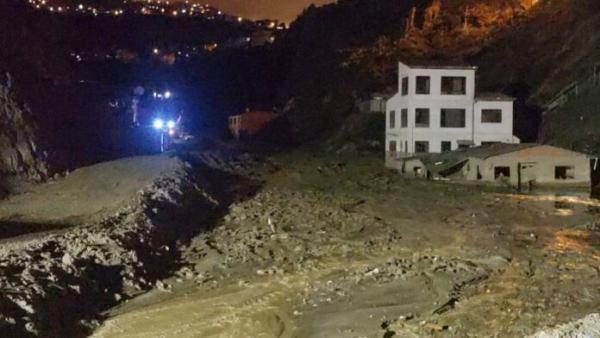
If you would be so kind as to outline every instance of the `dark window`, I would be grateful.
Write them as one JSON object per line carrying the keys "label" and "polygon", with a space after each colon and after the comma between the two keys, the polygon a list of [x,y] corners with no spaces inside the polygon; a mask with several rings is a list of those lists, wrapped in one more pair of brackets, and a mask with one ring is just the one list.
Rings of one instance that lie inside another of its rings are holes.
{"label": "dark window", "polygon": [[466,125],[466,109],[441,109],[441,127],[446,128],[464,128]]}
{"label": "dark window", "polygon": [[405,141],[404,147],[404,151],[407,152],[408,152],[408,141]]}
{"label": "dark window", "polygon": [[556,166],[555,169],[555,179],[560,180],[576,179],[575,178],[575,167],[573,166]]}
{"label": "dark window", "polygon": [[389,116],[389,128],[391,129],[395,128],[395,125],[396,115],[395,111],[390,111]]}
{"label": "dark window", "polygon": [[415,153],[428,153],[429,151],[429,142],[427,141],[415,141]]}
{"label": "dark window", "polygon": [[500,142],[494,141],[484,141],[480,143],[482,144],[480,145],[485,146],[489,146],[497,144],[501,143]]}
{"label": "dark window", "polygon": [[401,112],[401,126],[402,128],[406,128],[408,125],[408,110],[406,109],[402,109]]}
{"label": "dark window", "polygon": [[430,77],[428,76],[417,76],[416,79],[416,94],[430,94]]}
{"label": "dark window", "polygon": [[415,127],[426,128],[430,127],[430,113],[429,109],[425,108],[417,108],[415,111]]}
{"label": "dark window", "polygon": [[494,167],[494,175],[495,179],[510,177],[510,167],[500,166],[498,167]]}
{"label": "dark window", "polygon": [[500,109],[484,109],[482,110],[481,121],[483,123],[501,123],[502,121],[502,110]]}
{"label": "dark window", "polygon": [[441,144],[441,151],[443,152],[447,152],[453,150],[451,149],[452,145],[450,141],[442,141]]}
{"label": "dark window", "polygon": [[403,77],[402,80],[402,95],[404,96],[408,95],[409,87],[409,78],[407,77]]}
{"label": "dark window", "polygon": [[442,85],[441,90],[442,94],[451,95],[466,95],[466,77],[442,77]]}
{"label": "dark window", "polygon": [[392,153],[396,153],[397,151],[397,145],[396,141],[390,141],[389,144],[389,152]]}

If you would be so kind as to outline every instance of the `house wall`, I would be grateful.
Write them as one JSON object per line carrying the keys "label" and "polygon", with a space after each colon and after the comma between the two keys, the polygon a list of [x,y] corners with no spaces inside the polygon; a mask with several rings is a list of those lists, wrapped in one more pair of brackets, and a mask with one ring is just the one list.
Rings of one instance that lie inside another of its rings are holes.
{"label": "house wall", "polygon": [[[513,101],[494,101],[476,100],[474,107],[474,117],[475,121],[474,128],[474,142],[476,145],[480,145],[484,142],[519,143],[519,139],[513,136]],[[486,109],[498,109],[502,111],[502,121],[499,123],[482,123],[482,111]]]}
{"label": "house wall", "polygon": [[[495,182],[495,167],[510,167],[510,178],[505,178],[506,182],[516,187],[519,185],[519,165],[528,164],[536,164],[532,169],[523,170],[522,179],[523,184],[527,184],[528,180],[534,180],[536,184],[557,185],[589,185],[591,181],[590,162],[589,158],[584,154],[549,146],[539,146],[503,155],[482,159],[470,158],[468,163],[463,168],[464,179],[477,181],[477,168],[479,167],[481,177],[480,181],[487,182]],[[574,166],[574,179],[555,179],[555,166]]]}
{"label": "house wall", "polygon": [[[421,160],[417,158],[412,158],[408,159],[390,159],[386,161],[386,165],[388,168],[397,170],[403,176],[413,178],[423,178],[427,177],[427,170],[425,166]],[[421,169],[417,172],[416,169]]]}
{"label": "house wall", "polygon": [[243,133],[249,136],[253,136],[257,134],[261,131],[273,120],[277,117],[277,114],[273,112],[247,112],[240,115],[232,116],[229,119],[229,128],[232,134],[237,138]]}

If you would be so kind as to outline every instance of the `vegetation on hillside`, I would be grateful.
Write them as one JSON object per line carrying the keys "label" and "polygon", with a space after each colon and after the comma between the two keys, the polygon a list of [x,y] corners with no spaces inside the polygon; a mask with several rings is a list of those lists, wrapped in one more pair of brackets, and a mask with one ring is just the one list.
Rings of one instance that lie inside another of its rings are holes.
{"label": "vegetation on hillside", "polygon": [[396,72],[398,60],[438,63],[467,63],[479,66],[478,85],[480,91],[500,91],[516,98],[515,133],[525,141],[536,141],[544,103],[563,87],[584,74],[600,59],[597,47],[600,3],[593,0],[572,1],[568,0],[487,0],[483,1],[461,0],[422,0],[408,1],[378,0],[371,1],[347,0],[319,8],[309,8],[294,24],[285,41],[288,64],[292,69],[287,78],[287,98],[294,98],[288,114],[299,127],[311,134],[320,127],[332,129],[340,125],[339,120],[354,113],[353,100],[377,92],[393,92],[397,86]]}

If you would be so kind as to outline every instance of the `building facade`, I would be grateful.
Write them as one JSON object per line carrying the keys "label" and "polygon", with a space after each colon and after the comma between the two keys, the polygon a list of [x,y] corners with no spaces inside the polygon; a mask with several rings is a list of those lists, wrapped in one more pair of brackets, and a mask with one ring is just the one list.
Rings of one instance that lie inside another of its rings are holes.
{"label": "building facade", "polygon": [[500,94],[476,95],[475,76],[477,68],[469,66],[410,66],[399,62],[398,93],[388,100],[386,107],[386,152],[388,157],[403,157],[421,153],[437,153],[492,143],[519,143],[519,139],[513,135],[513,99]]}
{"label": "building facade", "polygon": [[259,134],[267,128],[270,123],[278,117],[277,113],[269,111],[247,111],[239,115],[229,116],[228,122],[229,130],[234,137],[238,139],[248,137],[253,137]]}

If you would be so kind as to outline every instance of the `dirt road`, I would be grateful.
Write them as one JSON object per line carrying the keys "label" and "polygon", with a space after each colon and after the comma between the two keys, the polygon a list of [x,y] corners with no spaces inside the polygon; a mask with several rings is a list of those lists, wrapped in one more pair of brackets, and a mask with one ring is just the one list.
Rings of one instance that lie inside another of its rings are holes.
{"label": "dirt road", "polygon": [[171,278],[164,280],[169,289],[160,288],[128,302],[110,312],[108,320],[94,333],[94,337],[422,337],[512,337],[532,334],[545,327],[578,319],[600,309],[599,246],[600,236],[597,230],[598,202],[579,196],[566,198],[554,195],[523,196],[488,188],[468,187],[420,181],[406,181],[381,167],[381,159],[371,154],[330,155],[300,151],[272,159],[281,169],[263,177],[265,183],[257,193],[239,198],[217,222],[214,229],[197,237],[183,249],[184,266]]}
{"label": "dirt road", "polygon": [[6,238],[14,236],[70,227],[97,222],[112,215],[118,210],[130,204],[140,191],[165,174],[173,172],[180,168],[181,162],[175,158],[167,156],[148,156],[123,159],[99,164],[78,169],[67,176],[42,185],[32,186],[27,191],[0,201],[0,238]]}

